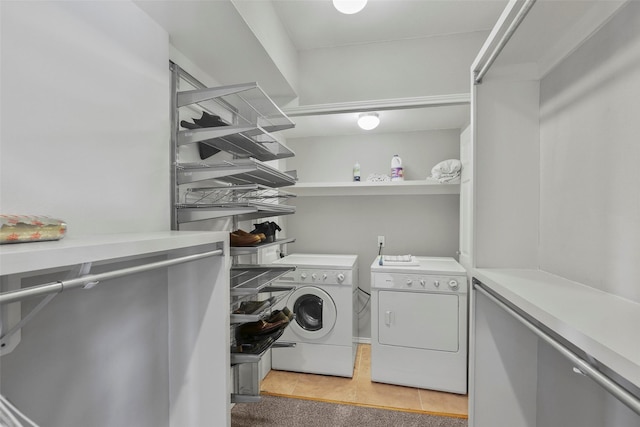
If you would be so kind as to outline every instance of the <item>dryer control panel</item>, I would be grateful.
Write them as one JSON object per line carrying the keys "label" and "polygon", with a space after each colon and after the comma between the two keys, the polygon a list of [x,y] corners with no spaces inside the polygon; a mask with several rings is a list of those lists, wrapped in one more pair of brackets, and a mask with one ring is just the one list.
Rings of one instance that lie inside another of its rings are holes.
{"label": "dryer control panel", "polygon": [[402,290],[418,292],[467,293],[468,288],[466,276],[442,276],[413,274],[391,273],[374,273],[372,276],[372,288]]}

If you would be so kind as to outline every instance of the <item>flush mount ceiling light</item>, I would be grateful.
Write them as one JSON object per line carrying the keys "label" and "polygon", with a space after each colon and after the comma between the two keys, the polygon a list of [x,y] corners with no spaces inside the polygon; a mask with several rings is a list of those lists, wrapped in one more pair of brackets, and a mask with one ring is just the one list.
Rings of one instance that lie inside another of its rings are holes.
{"label": "flush mount ceiling light", "polygon": [[354,14],[360,11],[364,8],[367,3],[367,0],[333,0],[333,4],[336,9],[340,12],[346,14]]}
{"label": "flush mount ceiling light", "polygon": [[371,130],[375,128],[379,125],[380,121],[379,117],[377,113],[361,113],[359,116],[357,123],[358,123],[359,127],[365,130]]}

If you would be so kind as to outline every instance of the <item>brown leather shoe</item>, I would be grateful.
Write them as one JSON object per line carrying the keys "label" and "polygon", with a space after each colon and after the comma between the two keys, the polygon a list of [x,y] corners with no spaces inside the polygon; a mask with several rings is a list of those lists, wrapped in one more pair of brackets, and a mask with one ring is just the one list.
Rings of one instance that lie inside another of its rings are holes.
{"label": "brown leather shoe", "polygon": [[238,247],[239,246],[252,246],[257,244],[261,242],[260,237],[251,234],[245,235],[238,234],[237,231],[230,233],[230,246]]}
{"label": "brown leather shoe", "polygon": [[294,316],[294,314],[289,308],[285,306],[282,310],[282,312],[289,320],[289,321],[293,320]]}
{"label": "brown leather shoe", "polygon": [[236,230],[234,233],[238,234],[242,236],[256,236],[260,237],[261,242],[263,242],[267,239],[265,234],[263,233],[249,233],[243,230],[239,229],[240,230]]}
{"label": "brown leather shoe", "polygon": [[279,319],[273,322],[269,322],[264,320],[260,320],[256,322],[251,322],[243,324],[237,327],[236,332],[237,337],[244,338],[249,338],[262,335],[265,335],[275,331],[282,327],[283,328],[287,326],[289,322],[289,320],[285,315],[285,319]]}

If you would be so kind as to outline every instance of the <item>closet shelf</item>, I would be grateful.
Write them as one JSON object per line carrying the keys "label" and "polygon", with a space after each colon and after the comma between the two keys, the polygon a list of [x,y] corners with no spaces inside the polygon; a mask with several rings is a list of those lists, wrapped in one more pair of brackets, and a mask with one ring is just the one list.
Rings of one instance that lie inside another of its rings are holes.
{"label": "closet shelf", "polygon": [[226,126],[188,130],[182,130],[178,131],[178,145],[192,144],[198,142],[202,142],[215,148],[232,154],[237,157],[243,158],[252,157],[262,161],[266,161],[282,159],[292,157],[296,154],[288,148],[273,135],[263,128],[259,126],[233,126]]}
{"label": "closet shelf", "polygon": [[223,242],[229,237],[227,232],[163,231],[161,232],[110,234],[86,236],[68,236],[58,241],[23,243],[0,246],[0,271],[2,275],[16,274],[71,266],[85,263],[102,262],[109,260],[153,254],[195,246],[206,245],[218,242]]}
{"label": "closet shelf", "polygon": [[177,209],[178,223],[194,222],[231,216],[237,216],[238,220],[251,220],[268,217],[275,216],[287,215],[295,213],[295,207],[291,206],[271,203],[251,202],[241,202],[237,203],[199,204],[176,204]]}
{"label": "closet shelf", "polygon": [[231,364],[254,363],[259,362],[267,351],[273,347],[295,347],[295,343],[278,343],[276,342],[283,334],[285,330],[290,325],[287,325],[276,333],[263,338],[263,340],[259,345],[264,348],[258,353],[245,353],[238,351],[239,347],[234,341],[231,350]]}
{"label": "closet shelf", "polygon": [[215,180],[237,185],[254,184],[254,183],[273,188],[276,188],[293,185],[296,181],[296,171],[282,172],[275,168],[260,162],[252,158],[246,159],[228,160],[208,163],[176,163],[176,172],[178,184],[184,184],[210,180]]}
{"label": "closet shelf", "polygon": [[[512,269],[482,269],[473,270],[473,277],[477,279],[499,299],[551,334],[589,360],[596,360],[600,369],[606,374],[619,379],[628,390],[640,390],[640,346],[637,339],[637,326],[640,322],[640,305],[636,302],[540,270]],[[598,313],[597,319],[592,313]]]}
{"label": "closet shelf", "polygon": [[263,303],[251,313],[243,314],[235,312],[247,298],[253,297],[253,295],[238,298],[232,305],[230,319],[231,324],[236,324],[249,322],[253,322],[264,319],[269,316],[274,306],[291,293],[295,288],[269,287],[269,291],[276,292],[281,291],[277,296],[273,296],[261,302]]}
{"label": "closet shelf", "polygon": [[260,243],[252,246],[234,247],[230,247],[230,256],[247,255],[256,254],[258,251],[271,246],[279,246],[283,244],[292,243],[297,240],[294,238],[280,238],[282,239],[277,239],[273,242],[267,243]]}
{"label": "closet shelf", "polygon": [[296,125],[284,114],[256,83],[246,83],[212,88],[201,88],[177,93],[177,108],[184,107],[190,105],[211,102],[216,103],[217,107],[211,108],[205,104],[201,108],[211,111],[220,108],[230,112],[231,116],[227,121],[230,125],[197,129],[179,130],[177,134],[177,144],[181,145],[202,142],[221,150],[242,158],[253,157],[262,161],[266,161],[287,158],[296,155],[271,133],[292,128]]}
{"label": "closet shelf", "polygon": [[235,112],[248,123],[257,123],[270,132],[293,128],[295,125],[269,97],[256,82],[239,84],[177,92],[177,108],[197,103],[213,100],[225,108],[232,106]]}
{"label": "closet shelf", "polygon": [[427,195],[460,194],[460,183],[440,183],[433,181],[423,180],[421,181],[377,182],[298,182],[288,190],[300,197],[305,196],[355,196],[359,195],[363,196],[374,195]]}
{"label": "closet shelf", "polygon": [[283,287],[273,288],[268,286],[290,271],[295,270],[295,266],[291,266],[259,265],[251,264],[249,265],[236,265],[231,267],[230,276],[231,296],[254,295],[261,292],[265,292],[289,290],[294,287]]}
{"label": "closet shelf", "polygon": [[258,184],[250,184],[246,185],[230,185],[207,187],[188,188],[185,193],[184,202],[186,204],[235,202],[244,201],[266,201],[271,200],[275,202],[281,199],[296,197],[295,194],[281,190],[275,189]]}

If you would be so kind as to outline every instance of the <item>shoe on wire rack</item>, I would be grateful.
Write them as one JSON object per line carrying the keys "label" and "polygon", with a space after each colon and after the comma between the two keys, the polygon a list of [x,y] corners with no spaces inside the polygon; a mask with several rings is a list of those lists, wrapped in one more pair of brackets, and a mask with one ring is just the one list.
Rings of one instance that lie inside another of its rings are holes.
{"label": "shoe on wire rack", "polygon": [[249,234],[245,235],[238,234],[236,231],[230,233],[230,246],[235,247],[253,246],[261,242],[261,240],[259,236]]}
{"label": "shoe on wire rack", "polygon": [[276,298],[275,297],[271,297],[265,300],[251,301],[245,301],[241,302],[238,308],[232,313],[237,314],[252,314],[266,308],[270,306],[275,302]]}
{"label": "shoe on wire rack", "polygon": [[239,229],[234,232],[242,236],[258,236],[262,242],[266,241],[266,237],[265,234],[261,233],[249,233],[243,230]]}

